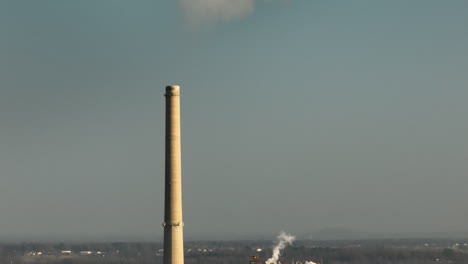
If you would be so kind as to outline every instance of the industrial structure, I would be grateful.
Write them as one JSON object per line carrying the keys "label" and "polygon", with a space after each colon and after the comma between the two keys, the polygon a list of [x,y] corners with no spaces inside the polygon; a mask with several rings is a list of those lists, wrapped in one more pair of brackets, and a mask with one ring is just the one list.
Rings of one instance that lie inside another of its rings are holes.
{"label": "industrial structure", "polygon": [[165,203],[164,220],[163,224],[164,228],[164,251],[163,264],[184,264],[183,228],[182,211],[182,206],[181,151],[180,111],[180,86],[167,86],[165,95],[166,99],[166,110],[165,123],[166,127],[165,134]]}
{"label": "industrial structure", "polygon": [[249,264],[263,264],[262,260],[261,262],[259,256],[250,256],[250,259]]}

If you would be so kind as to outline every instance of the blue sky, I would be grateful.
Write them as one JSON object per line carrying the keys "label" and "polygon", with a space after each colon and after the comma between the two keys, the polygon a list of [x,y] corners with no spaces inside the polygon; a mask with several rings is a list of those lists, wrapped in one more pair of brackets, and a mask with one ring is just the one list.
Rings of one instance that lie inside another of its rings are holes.
{"label": "blue sky", "polygon": [[0,2],[0,123],[0,209],[2,216],[0,235],[6,239],[136,239],[157,240],[162,237],[164,152],[164,85],[179,84],[182,88],[183,169],[184,186],[185,232],[188,239],[216,239],[273,237],[282,229],[301,237],[323,228],[342,227],[371,232],[399,233],[466,232],[467,171],[468,91],[468,3],[462,0],[326,1],[295,0],[285,1],[258,1],[238,0],[239,5],[218,1],[197,0],[198,6],[187,5],[187,1],[110,1],[9,0]]}

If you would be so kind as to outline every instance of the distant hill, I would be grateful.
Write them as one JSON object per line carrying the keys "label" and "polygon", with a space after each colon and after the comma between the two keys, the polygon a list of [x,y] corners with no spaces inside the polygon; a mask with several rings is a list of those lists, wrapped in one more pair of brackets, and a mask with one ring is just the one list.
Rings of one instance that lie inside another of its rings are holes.
{"label": "distant hill", "polygon": [[322,229],[312,233],[305,236],[304,239],[317,240],[337,240],[360,239],[368,239],[377,237],[375,234],[351,229],[339,227],[335,228],[328,228]]}
{"label": "distant hill", "polygon": [[398,233],[372,232],[366,232],[348,228],[340,227],[334,228],[325,228],[312,233],[306,235],[301,238],[311,240],[350,240],[373,239],[383,239],[387,238],[391,239],[404,238],[451,238],[455,239],[462,238],[468,238],[468,231],[450,232],[438,232],[416,233],[406,233],[402,232]]}

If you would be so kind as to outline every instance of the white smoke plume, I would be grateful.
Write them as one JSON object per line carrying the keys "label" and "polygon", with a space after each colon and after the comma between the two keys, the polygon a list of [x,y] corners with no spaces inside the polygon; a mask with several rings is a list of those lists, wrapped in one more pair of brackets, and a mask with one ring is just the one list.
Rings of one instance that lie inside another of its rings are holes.
{"label": "white smoke plume", "polygon": [[295,236],[290,235],[283,231],[281,231],[277,238],[278,240],[277,244],[276,245],[273,249],[273,256],[264,262],[267,264],[277,264],[282,251],[286,246],[291,245],[294,240],[295,240]]}
{"label": "white smoke plume", "polygon": [[212,23],[219,20],[230,21],[245,16],[251,13],[255,10],[256,0],[179,0],[182,8],[187,18],[191,25],[198,26]]}
{"label": "white smoke plume", "polygon": [[306,261],[305,264],[318,264],[316,262],[310,261]]}

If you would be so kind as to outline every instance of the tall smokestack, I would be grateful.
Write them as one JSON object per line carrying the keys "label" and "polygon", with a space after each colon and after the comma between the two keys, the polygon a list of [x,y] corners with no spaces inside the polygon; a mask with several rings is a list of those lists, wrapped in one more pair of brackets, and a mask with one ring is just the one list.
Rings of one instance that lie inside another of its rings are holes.
{"label": "tall smokestack", "polygon": [[163,264],[184,264],[183,231],[182,209],[181,166],[181,144],[180,121],[180,86],[167,86],[165,95],[166,99],[166,121],[165,150],[165,198],[164,233],[164,255]]}

